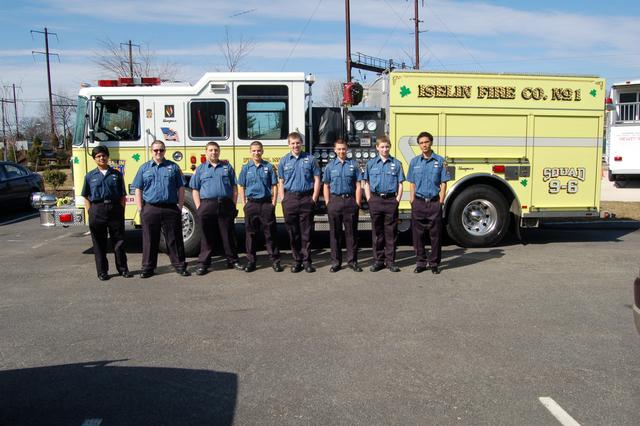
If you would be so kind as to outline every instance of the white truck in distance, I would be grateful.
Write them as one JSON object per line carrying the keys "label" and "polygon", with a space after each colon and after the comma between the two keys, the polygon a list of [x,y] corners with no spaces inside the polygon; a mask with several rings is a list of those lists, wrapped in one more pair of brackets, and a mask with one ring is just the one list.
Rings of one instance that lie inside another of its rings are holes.
{"label": "white truck in distance", "polygon": [[640,178],[640,80],[633,80],[612,85],[607,100],[607,107],[608,113],[606,129],[606,159],[608,166],[608,177],[610,181],[621,181]]}

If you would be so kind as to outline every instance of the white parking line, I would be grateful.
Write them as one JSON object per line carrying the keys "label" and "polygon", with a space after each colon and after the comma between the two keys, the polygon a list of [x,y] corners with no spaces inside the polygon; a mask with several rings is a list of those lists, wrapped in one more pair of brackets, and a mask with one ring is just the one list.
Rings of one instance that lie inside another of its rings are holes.
{"label": "white parking line", "polygon": [[539,397],[540,402],[545,406],[548,410],[562,425],[567,426],[580,426],[580,424],[574,419],[558,404],[550,397]]}
{"label": "white parking line", "polygon": [[24,216],[19,217],[5,222],[1,222],[0,225],[1,226],[11,224],[19,221],[33,218],[39,216],[39,212],[37,212]]}
{"label": "white parking line", "polygon": [[102,422],[102,419],[100,418],[95,418],[93,419],[85,419],[81,426],[100,426]]}
{"label": "white parking line", "polygon": [[69,234],[63,234],[49,240],[45,240],[44,242],[32,246],[32,249],[36,249],[41,247],[52,241],[58,240],[66,237]]}

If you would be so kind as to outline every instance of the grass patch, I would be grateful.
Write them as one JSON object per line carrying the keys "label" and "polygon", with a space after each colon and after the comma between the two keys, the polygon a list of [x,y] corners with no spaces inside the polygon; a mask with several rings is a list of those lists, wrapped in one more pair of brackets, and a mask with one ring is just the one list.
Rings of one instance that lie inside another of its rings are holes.
{"label": "grass patch", "polygon": [[615,214],[617,216],[614,218],[621,220],[640,220],[640,202],[627,202],[605,201],[601,201],[601,211],[607,211]]}

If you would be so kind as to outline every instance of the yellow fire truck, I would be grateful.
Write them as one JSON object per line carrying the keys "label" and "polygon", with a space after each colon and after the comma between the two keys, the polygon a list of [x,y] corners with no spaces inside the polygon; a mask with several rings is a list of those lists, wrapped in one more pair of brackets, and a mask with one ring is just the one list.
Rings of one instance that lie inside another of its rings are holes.
{"label": "yellow fire truck", "polygon": [[[129,187],[140,165],[150,159],[149,148],[154,139],[163,140],[167,146],[167,157],[181,166],[187,180],[200,162],[205,162],[204,147],[210,139],[219,142],[223,155],[238,172],[249,159],[249,144],[258,139],[265,145],[265,159],[277,165],[280,157],[288,152],[286,135],[295,130],[305,135],[305,149],[313,153],[322,168],[333,157],[332,144],[338,136],[348,141],[350,155],[362,166],[376,155],[376,137],[389,133],[393,144],[391,153],[404,163],[405,171],[411,158],[419,153],[415,135],[425,130],[434,134],[434,150],[445,158],[452,178],[443,210],[449,234],[461,246],[489,246],[499,242],[510,227],[535,227],[544,219],[598,217],[599,208],[605,81],[599,77],[394,71],[384,74],[366,89],[362,104],[346,108],[313,107],[312,99],[313,76],[302,73],[206,73],[195,85],[161,83],[156,79],[101,80],[97,86],[80,89],[73,149],[73,171],[76,194],[75,205],[57,208],[46,204],[41,210],[41,221],[45,226],[86,223],[80,191],[84,174],[95,166],[89,153],[96,144],[109,147],[113,164],[122,171]],[[188,193],[183,214],[183,232],[187,254],[197,253],[201,232],[195,218],[194,205]],[[407,194],[400,204],[400,229],[410,229],[410,207]],[[131,194],[125,216],[136,225],[139,221]],[[328,229],[326,216],[320,212],[316,217],[316,230]],[[371,227],[366,212],[362,212],[361,230]]]}

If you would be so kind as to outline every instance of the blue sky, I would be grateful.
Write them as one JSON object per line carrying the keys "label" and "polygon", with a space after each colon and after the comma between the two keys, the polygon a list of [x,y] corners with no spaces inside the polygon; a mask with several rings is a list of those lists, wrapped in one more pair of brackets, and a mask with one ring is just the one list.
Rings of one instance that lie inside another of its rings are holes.
{"label": "blue sky", "polygon": [[[30,35],[30,30],[42,30],[45,25],[59,36],[51,39],[51,51],[60,54],[60,62],[52,58],[53,91],[74,97],[81,82],[95,83],[98,78],[110,78],[91,61],[103,38],[118,43],[130,40],[149,47],[161,61],[169,60],[176,65],[178,79],[194,82],[205,72],[225,69],[219,46],[227,28],[233,40],[253,39],[254,47],[241,68],[245,71],[301,71],[314,73],[319,81],[313,89],[319,99],[328,80],[345,80],[344,51],[344,0],[245,0],[241,2],[228,0],[137,1],[131,0],[32,0],[20,1],[0,0],[0,82],[4,85],[15,83],[21,87],[20,116],[39,114],[38,102],[47,98],[46,72],[43,57],[33,57],[31,51],[44,49],[42,35]],[[603,76],[609,82],[640,78],[640,1],[546,1],[462,1],[426,0],[420,4],[421,25],[421,68],[429,70],[583,74]],[[413,0],[351,0],[352,32],[352,50],[378,57],[409,61],[413,53],[412,19]],[[353,77],[371,80],[373,75],[356,71]]]}

